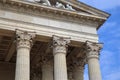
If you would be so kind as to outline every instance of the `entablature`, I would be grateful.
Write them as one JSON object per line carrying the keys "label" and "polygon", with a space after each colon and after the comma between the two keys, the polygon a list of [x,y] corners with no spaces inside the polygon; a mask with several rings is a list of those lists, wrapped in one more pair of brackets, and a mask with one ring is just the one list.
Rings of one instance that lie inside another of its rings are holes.
{"label": "entablature", "polygon": [[[14,31],[17,29],[19,29],[29,31],[35,31],[37,34],[38,35],[42,36],[51,37],[54,35],[62,36],[67,37],[71,37],[71,40],[81,42],[86,42],[84,41],[89,40],[94,42],[98,42],[98,37],[96,33],[94,33],[96,29],[93,27],[93,29],[86,26],[80,25],[82,26],[78,25],[79,26],[75,25],[71,26],[71,23],[70,25],[66,25],[65,22],[63,25],[55,24],[58,26],[54,27],[56,26],[47,26],[51,24],[45,25],[39,25],[41,24],[37,25],[39,24],[30,23],[22,22],[14,20],[8,19],[4,19],[0,18],[0,28],[2,29]],[[60,27],[63,26],[63,28]],[[54,24],[56,23],[51,23]],[[78,27],[73,27],[76,26]],[[78,29],[73,29],[76,28]],[[85,27],[87,28],[84,28]],[[87,29],[88,28],[90,29]]]}

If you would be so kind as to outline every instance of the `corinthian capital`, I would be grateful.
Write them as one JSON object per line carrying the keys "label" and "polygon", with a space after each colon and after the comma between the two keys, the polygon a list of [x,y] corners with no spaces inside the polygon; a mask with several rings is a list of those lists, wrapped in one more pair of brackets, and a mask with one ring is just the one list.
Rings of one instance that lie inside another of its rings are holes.
{"label": "corinthian capital", "polygon": [[87,58],[91,58],[94,57],[98,58],[99,57],[99,53],[102,47],[102,44],[99,43],[87,42],[86,46],[87,44]]}
{"label": "corinthian capital", "polygon": [[70,38],[63,37],[55,36],[54,34],[53,39],[53,46],[63,46],[67,47],[70,42]]}
{"label": "corinthian capital", "polygon": [[17,44],[17,48],[23,47],[30,48],[32,44],[33,39],[35,36],[35,32],[29,32],[20,30],[16,30],[16,38]]}
{"label": "corinthian capital", "polygon": [[75,69],[83,70],[86,62],[84,58],[77,58],[73,60],[73,64]]}
{"label": "corinthian capital", "polygon": [[53,36],[53,49],[54,47],[53,52],[54,54],[59,53],[66,53],[66,48],[70,42],[70,38],[62,37],[57,36]]}

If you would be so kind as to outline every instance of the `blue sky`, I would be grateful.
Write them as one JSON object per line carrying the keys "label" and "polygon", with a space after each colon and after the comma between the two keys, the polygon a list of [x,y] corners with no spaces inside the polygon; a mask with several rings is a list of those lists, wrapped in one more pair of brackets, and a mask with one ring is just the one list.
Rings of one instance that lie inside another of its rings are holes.
{"label": "blue sky", "polygon": [[[120,23],[120,0],[80,0],[80,1],[97,8],[101,10],[105,11],[111,14],[111,15],[104,25],[102,26],[101,27],[98,31],[99,39],[99,41],[104,43],[104,46],[101,52],[100,59],[100,64],[102,76],[102,80],[120,80],[120,25],[119,27]],[[88,77],[87,71],[88,73],[87,67],[85,70],[85,76],[84,74],[85,80],[89,80]]]}

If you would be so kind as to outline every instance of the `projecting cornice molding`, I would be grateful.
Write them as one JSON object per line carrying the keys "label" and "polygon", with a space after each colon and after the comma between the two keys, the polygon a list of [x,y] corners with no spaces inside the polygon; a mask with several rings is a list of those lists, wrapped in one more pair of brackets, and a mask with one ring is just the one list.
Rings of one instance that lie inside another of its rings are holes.
{"label": "projecting cornice molding", "polygon": [[[16,10],[20,9],[18,10],[22,9],[24,11],[30,10],[35,12],[40,12],[38,13],[44,12],[48,14],[58,15],[61,16],[65,16],[74,18],[81,19],[87,21],[85,20],[90,21],[97,22],[98,24],[97,28],[99,28],[106,20],[108,16],[104,17],[92,14],[90,11],[85,10],[81,8],[81,10],[84,12],[80,12],[77,10],[69,10],[63,8],[62,10],[62,8],[58,8],[53,6],[47,5],[42,5],[38,3],[34,2],[27,1],[21,0],[0,0],[0,3],[4,4],[1,6],[7,6],[9,8],[8,6],[15,8]],[[72,4],[70,4],[73,2],[70,0],[71,3],[69,3],[68,4],[69,5],[72,7],[74,8],[72,9],[77,8],[75,9],[79,8],[78,5]],[[59,1],[62,1],[65,5],[66,2],[62,0]],[[74,4],[76,1],[73,1]]]}

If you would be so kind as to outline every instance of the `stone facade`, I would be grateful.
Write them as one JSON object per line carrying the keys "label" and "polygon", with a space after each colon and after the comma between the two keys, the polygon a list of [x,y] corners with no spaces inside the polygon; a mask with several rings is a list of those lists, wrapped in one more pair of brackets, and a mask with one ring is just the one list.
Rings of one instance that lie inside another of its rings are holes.
{"label": "stone facade", "polygon": [[0,0],[0,68],[1,72],[0,73],[3,76],[0,76],[0,80],[84,80],[84,67],[87,63],[88,64],[89,76],[89,80],[102,80],[99,64],[99,59],[100,51],[102,47],[102,44],[98,42],[98,40],[97,29],[106,21],[109,16],[110,15],[106,13],[97,9],[93,8],[75,0],[7,0]]}

